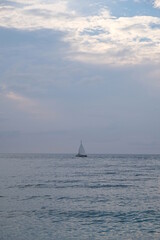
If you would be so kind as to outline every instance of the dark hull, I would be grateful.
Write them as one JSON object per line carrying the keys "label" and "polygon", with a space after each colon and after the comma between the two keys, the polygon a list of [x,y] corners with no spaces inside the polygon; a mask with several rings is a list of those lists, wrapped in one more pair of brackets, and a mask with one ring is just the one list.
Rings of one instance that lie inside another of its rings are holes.
{"label": "dark hull", "polygon": [[77,154],[76,157],[87,157],[87,155],[83,155]]}

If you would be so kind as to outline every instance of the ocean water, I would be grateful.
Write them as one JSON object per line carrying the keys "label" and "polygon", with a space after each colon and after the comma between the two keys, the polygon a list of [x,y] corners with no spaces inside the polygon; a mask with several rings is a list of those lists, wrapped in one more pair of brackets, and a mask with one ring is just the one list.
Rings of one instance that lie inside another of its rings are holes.
{"label": "ocean water", "polygon": [[86,158],[77,158],[73,155],[35,154],[0,154],[0,240],[69,240],[76,239],[80,240],[127,239],[139,239],[143,240],[152,239],[160,239],[160,155],[91,155]]}

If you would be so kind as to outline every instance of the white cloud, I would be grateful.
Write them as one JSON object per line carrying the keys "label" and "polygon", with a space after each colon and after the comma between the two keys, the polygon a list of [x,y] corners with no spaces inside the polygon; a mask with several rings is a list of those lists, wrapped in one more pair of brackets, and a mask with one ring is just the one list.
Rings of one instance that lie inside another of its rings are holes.
{"label": "white cloud", "polygon": [[[0,11],[1,11],[0,18],[0,26],[4,27],[28,30],[45,29],[50,29],[65,32],[66,34],[63,40],[70,43],[71,48],[68,54],[68,58],[96,64],[114,64],[118,65],[143,63],[151,61],[156,62],[160,62],[160,38],[159,40],[160,32],[160,18],[149,16],[121,17],[119,18],[113,17],[107,9],[102,9],[97,15],[87,16],[81,16],[74,11],[69,9],[68,4],[69,0],[50,1],[32,0],[26,2],[21,0],[12,0],[12,3],[16,3],[17,5],[9,4],[11,5],[1,6]],[[155,6],[158,7],[159,1],[155,1]]]}
{"label": "white cloud", "polygon": [[155,0],[154,3],[154,7],[156,8],[160,8],[160,0]]}
{"label": "white cloud", "polygon": [[[72,47],[79,52],[75,57],[82,61],[86,59],[89,61],[98,63],[121,64],[134,64],[146,61],[151,61],[159,62],[160,47],[160,43],[159,39],[160,29],[152,29],[151,24],[160,24],[160,19],[152,17],[143,17],[121,18],[109,18],[104,16],[104,14],[96,17],[89,17],[84,25],[86,27],[82,30],[75,30],[75,32],[71,34],[66,36],[66,40],[72,43]],[[99,30],[99,34],[95,34],[93,33]]]}

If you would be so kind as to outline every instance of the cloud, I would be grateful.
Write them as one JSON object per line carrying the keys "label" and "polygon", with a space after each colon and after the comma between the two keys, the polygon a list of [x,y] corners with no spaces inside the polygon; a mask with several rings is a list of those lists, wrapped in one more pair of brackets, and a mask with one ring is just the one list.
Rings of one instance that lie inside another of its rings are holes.
{"label": "cloud", "polygon": [[19,93],[12,91],[8,91],[6,88],[5,90],[1,89],[0,96],[2,103],[4,100],[6,106],[8,102],[8,104],[14,109],[22,114],[26,114],[32,118],[35,119],[39,119],[40,117],[42,121],[45,120],[50,120],[54,121],[55,120],[57,116],[57,112],[55,109],[53,110],[54,103],[52,103],[52,109],[51,109],[40,101],[41,100],[36,100],[19,94]]}
{"label": "cloud", "polygon": [[25,97],[20,95],[13,92],[8,92],[8,94],[7,92],[5,96],[7,97],[7,98],[20,104],[20,106],[22,106],[24,108],[26,106],[30,107],[35,106],[35,103],[29,99],[25,98]]}
{"label": "cloud", "polygon": [[160,0],[155,0],[154,3],[154,7],[156,8],[160,8]]}
{"label": "cloud", "polygon": [[[73,10],[69,8],[69,0],[50,1],[37,0],[36,2],[31,0],[26,3],[21,0],[13,0],[5,4],[1,5],[0,10],[1,11],[0,18],[0,26],[7,28],[13,28],[31,31],[39,29],[48,29],[64,32],[65,36],[62,40],[70,44],[70,48],[68,51],[68,58],[71,60],[75,60],[89,63],[98,64],[123,65],[130,64],[137,64],[150,62],[155,63],[159,62],[160,48],[160,42],[159,38],[160,34],[160,18],[151,16],[116,17],[111,15],[108,9],[105,8],[100,10],[97,14],[89,16],[81,16]],[[159,1],[155,1],[154,6],[159,7]]]}
{"label": "cloud", "polygon": [[9,100],[10,104],[11,103],[17,108],[21,110],[21,112],[28,112],[30,114],[35,116],[40,114],[39,110],[38,110],[39,108],[38,103],[34,100],[32,100],[19,94],[12,91],[6,91],[2,93],[1,92],[1,97],[6,98],[4,99]]}
{"label": "cloud", "polygon": [[[86,22],[84,31],[76,31],[74,38],[73,39],[73,35],[69,36],[67,34],[66,39],[72,43],[72,47],[79,53],[74,56],[79,60],[86,61],[103,64],[104,63],[118,65],[131,64],[135,64],[140,63],[146,61],[151,61],[159,62],[160,47],[159,40],[160,29],[152,29],[151,24],[160,24],[160,20],[156,18],[150,17],[145,17],[119,18],[115,19],[106,17],[104,13],[98,16],[94,20],[94,17],[90,17]],[[88,28],[88,33],[85,32],[86,28]],[[100,29],[101,32],[97,34],[97,33]]]}

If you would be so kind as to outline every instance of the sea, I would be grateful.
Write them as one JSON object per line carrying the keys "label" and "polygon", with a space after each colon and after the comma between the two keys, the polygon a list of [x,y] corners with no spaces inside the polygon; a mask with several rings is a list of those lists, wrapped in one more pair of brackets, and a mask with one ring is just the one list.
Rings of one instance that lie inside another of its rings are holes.
{"label": "sea", "polygon": [[86,158],[78,158],[73,154],[0,154],[0,240],[102,240],[127,240],[134,239],[143,240],[153,239],[160,240],[160,155],[90,155]]}

